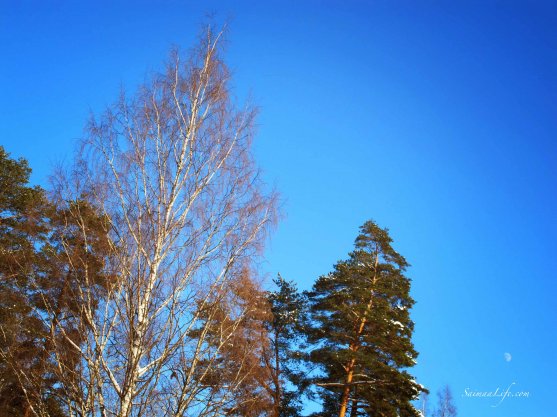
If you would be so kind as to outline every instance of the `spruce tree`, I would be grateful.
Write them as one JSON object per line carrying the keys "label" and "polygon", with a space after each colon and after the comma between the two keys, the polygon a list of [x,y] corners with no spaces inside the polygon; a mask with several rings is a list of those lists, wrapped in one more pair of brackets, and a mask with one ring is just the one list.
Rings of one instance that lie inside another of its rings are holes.
{"label": "spruce tree", "polygon": [[279,274],[274,281],[277,288],[275,291],[268,292],[267,297],[272,315],[267,324],[270,340],[270,349],[264,353],[264,361],[271,371],[273,384],[272,391],[275,407],[274,416],[279,417],[295,417],[300,415],[301,409],[301,393],[304,389],[304,375],[301,369],[301,354],[298,349],[301,335],[300,329],[304,311],[304,298],[298,291],[294,282],[286,280]]}
{"label": "spruce tree", "polygon": [[319,278],[308,295],[310,300],[310,320],[312,327],[308,336],[314,347],[310,354],[310,360],[322,370],[321,375],[315,379],[323,404],[322,416],[335,416],[344,417],[350,409],[350,416],[419,416],[418,412],[411,403],[424,390],[407,371],[415,362],[417,355],[411,340],[414,325],[408,313],[415,301],[410,297],[410,279],[404,274],[408,264],[404,257],[395,251],[387,229],[382,229],[374,221],[367,221],[361,228],[355,243],[355,250],[349,254],[348,259],[337,263],[332,272]]}

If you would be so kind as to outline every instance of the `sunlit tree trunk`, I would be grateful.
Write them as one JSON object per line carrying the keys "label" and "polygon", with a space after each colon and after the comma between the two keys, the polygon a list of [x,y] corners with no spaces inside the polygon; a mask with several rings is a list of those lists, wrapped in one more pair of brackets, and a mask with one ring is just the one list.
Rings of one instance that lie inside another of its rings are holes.
{"label": "sunlit tree trunk", "polygon": [[[64,381],[70,414],[86,416],[100,415],[124,417],[148,416],[221,415],[223,409],[230,408],[246,377],[245,366],[219,384],[206,384],[206,377],[219,371],[227,344],[242,328],[242,323],[248,312],[230,293],[231,283],[238,280],[260,252],[265,234],[275,217],[275,196],[264,190],[250,151],[255,113],[253,109],[235,110],[228,93],[229,72],[219,56],[222,33],[213,33],[209,27],[190,54],[184,58],[174,51],[164,72],[154,76],[130,99],[123,96],[98,119],[89,123],[81,154],[72,171],[59,175],[56,190],[60,202],[84,197],[108,219],[111,252],[106,261],[106,273],[115,278],[97,303],[88,277],[76,290],[82,301],[84,342],[71,345],[80,359],[79,369]],[[218,330],[207,316],[217,314],[213,303],[227,299],[230,312]],[[73,338],[58,327],[52,330],[70,344]],[[63,355],[57,355],[60,373],[66,372]],[[247,352],[234,360],[247,360]]]}
{"label": "sunlit tree trunk", "polygon": [[[350,397],[350,392],[352,389],[352,385],[355,365],[357,360],[353,357],[347,365],[345,366],[346,374],[345,386],[344,386],[340,403],[339,417],[345,417]],[[356,326],[356,331],[354,337],[354,342],[349,346],[349,350],[354,353],[358,351],[361,342],[360,340],[366,324],[367,320],[366,314],[364,314],[360,319]],[[377,247],[374,254],[373,277],[371,283],[371,289],[375,285],[377,278],[377,269],[379,261],[379,257]],[[369,312],[373,305],[373,298],[374,294],[372,293],[371,295],[365,311]]]}

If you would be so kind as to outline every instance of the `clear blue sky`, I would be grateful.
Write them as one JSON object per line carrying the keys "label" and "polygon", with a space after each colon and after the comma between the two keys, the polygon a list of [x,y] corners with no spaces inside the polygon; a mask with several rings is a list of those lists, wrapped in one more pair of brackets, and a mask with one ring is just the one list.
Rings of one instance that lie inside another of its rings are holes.
{"label": "clear blue sky", "polygon": [[[243,98],[250,92],[261,107],[256,152],[268,182],[276,184],[283,196],[285,216],[268,248],[264,270],[272,277],[279,271],[304,289],[350,251],[359,226],[369,217],[390,228],[397,247],[412,265],[416,349],[421,353],[414,371],[419,381],[434,391],[446,382],[451,385],[462,417],[548,417],[555,414],[554,400],[557,390],[557,309],[555,300],[557,285],[557,2],[531,1],[395,1],[339,2],[296,1],[210,2],[35,2],[2,1],[0,12],[0,141],[13,156],[26,156],[34,170],[33,182],[45,185],[53,163],[70,156],[90,110],[98,112],[115,99],[122,84],[132,90],[150,71],[158,69],[172,44],[190,46],[206,13],[217,12],[217,19],[231,18],[227,59],[233,69],[236,95]],[[462,397],[464,390],[488,391],[514,384],[513,390],[530,391],[529,399],[508,398],[496,408],[493,400]],[[505,351],[513,355],[510,363],[503,360]]]}

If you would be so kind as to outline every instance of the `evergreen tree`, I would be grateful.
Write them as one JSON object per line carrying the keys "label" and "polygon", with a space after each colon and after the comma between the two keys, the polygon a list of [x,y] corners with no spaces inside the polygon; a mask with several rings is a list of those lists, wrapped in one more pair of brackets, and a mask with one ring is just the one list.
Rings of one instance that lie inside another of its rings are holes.
{"label": "evergreen tree", "polygon": [[338,262],[331,273],[318,279],[309,294],[311,330],[307,333],[314,347],[309,357],[323,372],[315,381],[321,395],[324,411],[319,415],[344,417],[349,409],[351,416],[419,416],[418,412],[411,403],[424,390],[405,369],[414,366],[417,355],[412,343],[413,324],[408,313],[414,302],[410,295],[410,279],[403,274],[409,265],[404,258],[392,248],[389,233],[371,220],[360,227],[360,233],[355,242],[355,248],[347,260]]}
{"label": "evergreen tree", "polygon": [[[31,291],[30,277],[41,259],[36,248],[42,245],[46,239],[48,228],[44,213],[49,208],[42,189],[28,185],[31,170],[24,159],[15,160],[0,146],[0,415],[27,415],[30,411],[30,397],[36,395],[22,380],[24,375],[45,374],[45,364],[43,349],[46,331],[41,320],[35,313],[29,298]],[[44,379],[44,386],[51,385]]]}
{"label": "evergreen tree", "polygon": [[[106,221],[89,205],[82,200],[56,205],[48,199],[41,188],[29,186],[30,168],[24,159],[15,160],[0,146],[0,416],[46,415],[50,417],[64,416],[64,396],[59,389],[61,380],[77,379],[78,358],[73,344],[79,346],[84,336],[81,330],[83,305],[88,303],[97,304],[102,297],[102,291],[111,280],[105,272],[105,255],[109,250],[106,237],[107,229]],[[56,346],[63,366],[55,367],[52,361]],[[78,291],[78,283],[86,279],[89,292]],[[83,239],[85,229],[88,236],[87,241]],[[55,321],[59,332],[53,331]]]}
{"label": "evergreen tree", "polygon": [[268,324],[268,329],[271,342],[269,351],[265,351],[264,360],[267,366],[271,371],[273,385],[272,391],[275,407],[274,416],[279,417],[292,417],[299,416],[301,411],[301,393],[304,389],[304,374],[300,371],[301,359],[301,354],[298,350],[296,344],[300,337],[300,327],[304,309],[304,299],[297,289],[295,283],[286,280],[279,274],[274,282],[278,290],[267,293],[267,298],[271,309],[272,317]]}

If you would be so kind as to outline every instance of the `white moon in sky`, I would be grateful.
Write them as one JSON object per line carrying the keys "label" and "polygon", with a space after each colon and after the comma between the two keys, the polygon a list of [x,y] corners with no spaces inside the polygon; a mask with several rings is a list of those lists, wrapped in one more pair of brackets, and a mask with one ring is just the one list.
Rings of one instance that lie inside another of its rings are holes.
{"label": "white moon in sky", "polygon": [[504,353],[504,358],[506,362],[510,362],[512,358],[511,354],[507,352]]}

